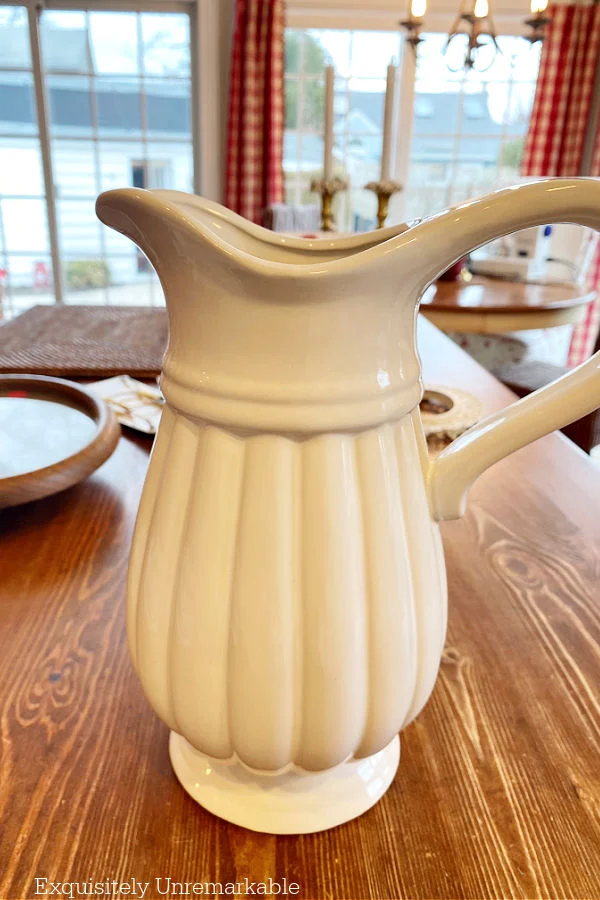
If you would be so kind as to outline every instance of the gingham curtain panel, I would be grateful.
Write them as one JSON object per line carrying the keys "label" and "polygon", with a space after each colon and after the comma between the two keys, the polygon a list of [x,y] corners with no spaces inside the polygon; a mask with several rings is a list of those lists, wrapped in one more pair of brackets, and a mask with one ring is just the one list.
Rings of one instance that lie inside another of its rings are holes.
{"label": "gingham curtain panel", "polygon": [[[522,174],[529,176],[578,176],[580,172],[587,124],[591,105],[596,65],[600,48],[600,5],[560,5],[550,4],[548,13],[552,20],[543,47],[535,97],[522,162]],[[577,365],[590,355],[600,326],[600,296],[588,308],[586,319],[574,329],[569,355],[569,365]],[[600,278],[600,256],[597,256],[589,275],[590,287],[597,290]],[[600,131],[597,135],[591,174],[600,177]]]}
{"label": "gingham curtain panel", "polygon": [[284,191],[283,166],[284,92],[283,79],[284,47],[284,0],[237,0],[230,85],[225,202],[230,209],[257,223],[262,223],[263,213],[266,207],[283,201]]}

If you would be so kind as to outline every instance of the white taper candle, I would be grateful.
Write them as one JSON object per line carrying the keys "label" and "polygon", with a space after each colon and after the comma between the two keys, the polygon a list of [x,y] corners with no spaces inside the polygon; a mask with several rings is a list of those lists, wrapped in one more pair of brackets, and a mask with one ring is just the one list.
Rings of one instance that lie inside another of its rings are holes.
{"label": "white taper candle", "polygon": [[334,119],[334,67],[328,64],[325,68],[325,99],[324,122],[324,178],[326,181],[331,180],[333,173],[333,141]]}
{"label": "white taper candle", "polygon": [[391,169],[391,161],[392,137],[397,77],[397,66],[390,64],[387,70],[387,78],[384,113],[383,136],[381,163],[381,180],[386,181],[390,180],[392,176]]}

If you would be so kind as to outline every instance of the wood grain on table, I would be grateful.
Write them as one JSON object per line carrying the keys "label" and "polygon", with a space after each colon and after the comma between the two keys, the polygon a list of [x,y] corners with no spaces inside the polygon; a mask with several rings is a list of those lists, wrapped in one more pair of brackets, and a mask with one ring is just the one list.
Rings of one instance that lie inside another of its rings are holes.
{"label": "wood grain on table", "polygon": [[[34,897],[36,876],[63,883],[110,880],[152,882],[145,897],[159,897],[155,878],[184,882],[295,881],[306,898],[600,898],[600,471],[563,437],[553,434],[485,473],[473,490],[465,519],[443,525],[449,579],[450,617],[447,643],[436,688],[423,714],[401,735],[402,755],[398,776],[381,802],[356,821],[317,835],[275,837],[255,834],[220,821],[195,804],[176,782],[167,755],[167,730],[149,708],[130,665],[124,635],[125,578],[129,545],[150,443],[124,436],[114,456],[88,481],[58,496],[2,513],[0,523],[0,898]],[[510,400],[510,393],[425,322],[420,340],[427,380],[472,390],[491,411]]]}

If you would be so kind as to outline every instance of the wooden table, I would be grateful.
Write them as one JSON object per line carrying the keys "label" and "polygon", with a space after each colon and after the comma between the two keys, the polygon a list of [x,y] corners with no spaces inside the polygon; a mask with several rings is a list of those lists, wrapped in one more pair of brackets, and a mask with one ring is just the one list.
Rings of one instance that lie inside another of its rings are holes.
{"label": "wooden table", "polygon": [[[89,480],[59,496],[3,513],[0,528],[0,709],[2,761],[0,788],[0,898],[34,897],[37,876],[55,882],[150,881],[147,897],[158,897],[155,878],[186,882],[296,881],[304,898],[600,898],[600,470],[562,436],[551,435],[489,470],[473,489],[466,518],[443,526],[449,578],[450,616],[447,644],[437,685],[426,710],[402,735],[402,758],[398,775],[384,799],[360,819],[325,833],[298,837],[256,835],[220,821],[196,805],[176,782],[167,756],[167,729],[150,710],[130,665],[124,635],[124,598],[128,548],[149,451],[148,441],[123,437],[113,457]],[[433,327],[422,322],[421,345],[428,381],[472,389],[490,411],[510,401],[510,393]]]}
{"label": "wooden table", "polygon": [[443,330],[487,334],[546,328],[580,322],[585,316],[587,304],[594,299],[594,293],[566,285],[521,283],[497,278],[476,276],[470,281],[439,281],[428,288],[423,298],[421,310],[428,319]]}

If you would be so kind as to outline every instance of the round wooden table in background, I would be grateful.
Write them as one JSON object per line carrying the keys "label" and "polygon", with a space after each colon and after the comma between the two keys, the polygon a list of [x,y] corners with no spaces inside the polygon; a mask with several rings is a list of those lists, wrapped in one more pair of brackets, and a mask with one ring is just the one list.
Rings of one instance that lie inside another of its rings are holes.
{"label": "round wooden table in background", "polygon": [[594,299],[594,292],[586,292],[577,286],[557,284],[539,284],[518,282],[497,278],[476,276],[470,281],[439,281],[429,287],[422,298],[421,312],[434,324],[442,330],[486,334],[545,328],[577,323],[584,319],[587,305]]}

